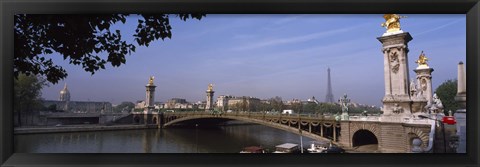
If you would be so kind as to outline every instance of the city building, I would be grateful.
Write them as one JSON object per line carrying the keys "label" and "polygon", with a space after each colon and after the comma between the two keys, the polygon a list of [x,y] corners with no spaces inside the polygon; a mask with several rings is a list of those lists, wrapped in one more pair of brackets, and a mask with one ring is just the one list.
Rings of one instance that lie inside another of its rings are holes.
{"label": "city building", "polygon": [[239,97],[231,96],[233,97],[229,98],[228,99],[227,105],[229,110],[234,110],[241,111],[245,110],[246,111],[256,111],[257,109],[257,107],[260,103],[260,99],[254,97],[248,96],[243,96]]}
{"label": "city building", "polygon": [[228,101],[233,98],[234,98],[234,96],[228,95],[219,95],[221,96],[217,97],[216,105],[217,109],[221,111],[225,111],[228,110]]}
{"label": "city building", "polygon": [[143,100],[138,100],[135,104],[135,109],[143,109],[145,106],[145,101]]}
{"label": "city building", "polygon": [[68,89],[67,85],[66,83],[64,87],[60,92],[60,96],[58,101],[56,100],[43,100],[42,102],[45,107],[50,108],[55,108],[56,110],[68,112],[81,113],[107,112],[111,112],[113,108],[111,103],[110,102],[106,102],[84,101],[71,101],[71,95]]}
{"label": "city building", "polygon": [[169,100],[160,107],[158,108],[171,109],[190,109],[194,108],[194,104],[187,102],[186,99],[178,98],[173,98]]}

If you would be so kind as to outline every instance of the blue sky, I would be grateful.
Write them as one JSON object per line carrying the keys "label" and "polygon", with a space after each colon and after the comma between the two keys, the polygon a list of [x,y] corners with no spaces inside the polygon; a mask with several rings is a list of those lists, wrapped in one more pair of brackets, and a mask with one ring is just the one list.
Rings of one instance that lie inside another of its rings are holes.
{"label": "blue sky", "polygon": [[[143,100],[145,96],[145,86],[150,75],[155,76],[156,91],[155,101],[165,101],[174,97],[184,98],[191,102],[205,100],[205,91],[209,83],[214,83],[215,98],[219,95],[250,96],[265,98],[280,96],[285,100],[298,99],[306,99],[313,96],[324,102],[327,89],[327,67],[331,69],[333,94],[336,100],[346,92],[354,102],[380,106],[384,93],[383,56],[380,43],[376,38],[381,36],[386,30],[379,25],[384,21],[382,14],[368,15],[217,15],[211,14],[201,20],[188,20],[184,22],[177,18],[171,18],[172,32],[172,39],[156,41],[148,47],[137,47],[137,51],[127,57],[126,64],[116,68],[110,66],[92,76],[79,66],[70,65],[57,54],[47,55],[69,72],[69,77],[55,85],[51,84],[43,90],[43,99],[57,100],[64,83],[68,84],[72,100],[85,101],[109,101],[115,104],[125,101]],[[414,62],[422,50],[430,60],[429,65],[435,70],[432,75],[434,89],[447,79],[456,79],[458,62],[466,60],[466,26],[465,15],[422,15],[406,14],[407,18],[401,20],[402,30],[411,34],[413,39],[409,44],[409,67],[411,79],[415,76],[413,69],[417,66]],[[122,32],[124,38],[131,42],[138,18],[133,16],[127,19],[127,23],[113,26]]]}

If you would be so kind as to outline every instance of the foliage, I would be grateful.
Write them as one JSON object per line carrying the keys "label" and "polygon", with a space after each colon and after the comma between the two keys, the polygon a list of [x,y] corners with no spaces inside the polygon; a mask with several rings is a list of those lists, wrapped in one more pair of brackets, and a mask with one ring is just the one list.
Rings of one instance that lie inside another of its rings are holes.
{"label": "foliage", "polygon": [[[15,23],[14,30],[14,76],[19,77],[22,73],[44,76],[50,83],[57,83],[58,81],[67,77],[67,72],[61,66],[54,64],[51,58],[46,55],[56,52],[62,55],[64,60],[68,60],[70,64],[81,65],[84,70],[93,74],[100,69],[105,69],[105,64],[110,63],[114,68],[126,63],[126,55],[135,52],[136,46],[132,43],[122,39],[120,30],[111,30],[112,25],[126,22],[126,18],[130,14],[92,15],[49,15],[17,14],[14,19]],[[149,15],[147,14],[141,14],[133,36],[135,41],[138,46],[144,46],[148,47],[151,42],[160,39],[171,38],[172,34],[168,18],[172,15],[164,14]],[[177,14],[176,16],[184,21],[192,18],[200,20],[205,14]],[[99,55],[103,53],[107,54],[106,58]]]}
{"label": "foliage", "polygon": [[368,114],[380,114],[381,112],[380,108],[373,107],[369,106],[359,106],[355,107],[353,106],[349,106],[349,115],[358,115],[363,114],[364,111],[367,111]]}
{"label": "foliage", "polygon": [[273,110],[281,112],[282,110],[283,112],[284,106],[284,105],[281,97],[277,96],[276,96],[272,98],[271,98],[268,100]]}
{"label": "foliage", "polygon": [[453,114],[456,110],[460,108],[459,104],[453,99],[455,98],[457,91],[457,80],[448,80],[444,82],[436,88],[435,92],[440,100],[441,100],[444,107],[444,112],[447,116],[449,110],[451,110]]}
{"label": "foliage", "polygon": [[295,102],[291,103],[289,107],[285,107],[290,109],[293,110],[294,113],[302,113],[304,108],[303,104],[300,102]]}
{"label": "foliage", "polygon": [[55,111],[53,112],[57,111],[57,105],[55,104],[51,104],[53,105],[49,105],[49,106],[44,108],[45,110],[50,111]]}
{"label": "foliage", "polygon": [[321,104],[317,105],[316,112],[318,114],[330,113],[331,114],[341,113],[341,107],[338,105],[334,103],[319,103]]}
{"label": "foliage", "polygon": [[314,103],[307,103],[303,105],[303,112],[301,113],[315,113],[316,111],[316,107],[317,109],[318,104]]}
{"label": "foliage", "polygon": [[21,73],[20,73],[18,77],[14,81],[14,112],[17,112],[18,116],[18,122],[21,126],[21,118],[22,114],[29,114],[34,111],[45,107],[41,104],[41,91],[43,87],[47,85],[46,81],[42,78],[38,76],[30,75],[31,76]]}

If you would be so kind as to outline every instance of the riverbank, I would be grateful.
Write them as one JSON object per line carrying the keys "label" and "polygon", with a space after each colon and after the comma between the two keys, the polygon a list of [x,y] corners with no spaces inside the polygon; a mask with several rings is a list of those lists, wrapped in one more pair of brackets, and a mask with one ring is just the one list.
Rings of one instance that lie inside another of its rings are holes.
{"label": "riverbank", "polygon": [[[127,130],[143,129],[158,128],[156,125],[110,125],[88,124],[83,125],[73,125],[51,126],[36,126],[18,127],[14,128],[14,134],[29,134],[50,133],[57,133],[78,132],[101,131]],[[219,126],[236,126],[251,125],[255,125],[252,123],[247,123],[239,121],[232,121],[228,123]]]}
{"label": "riverbank", "polygon": [[64,126],[55,127],[51,126],[45,127],[20,127],[14,128],[14,134],[27,134],[48,133],[56,133],[77,132],[100,131],[104,131],[125,130],[146,129],[153,128],[157,128],[157,126],[137,125],[108,125],[110,126],[102,125],[62,125]]}

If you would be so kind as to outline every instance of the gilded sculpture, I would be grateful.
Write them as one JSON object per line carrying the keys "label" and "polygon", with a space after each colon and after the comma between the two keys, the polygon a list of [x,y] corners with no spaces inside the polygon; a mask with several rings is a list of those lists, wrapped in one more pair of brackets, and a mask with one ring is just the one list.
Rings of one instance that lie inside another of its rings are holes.
{"label": "gilded sculpture", "polygon": [[208,91],[212,91],[213,89],[213,84],[209,84],[208,87]]}
{"label": "gilded sculpture", "polygon": [[400,31],[400,19],[402,18],[406,18],[406,16],[401,16],[397,14],[384,14],[384,16],[385,22],[381,24],[381,26],[386,28],[387,30],[387,32],[393,32]]}
{"label": "gilded sculpture", "polygon": [[154,77],[155,76],[150,76],[149,80],[149,84],[152,85],[153,85]]}
{"label": "gilded sculpture", "polygon": [[415,61],[415,63],[416,63],[420,66],[428,66],[427,62],[428,60],[428,59],[423,52],[423,50],[420,55],[418,60]]}

